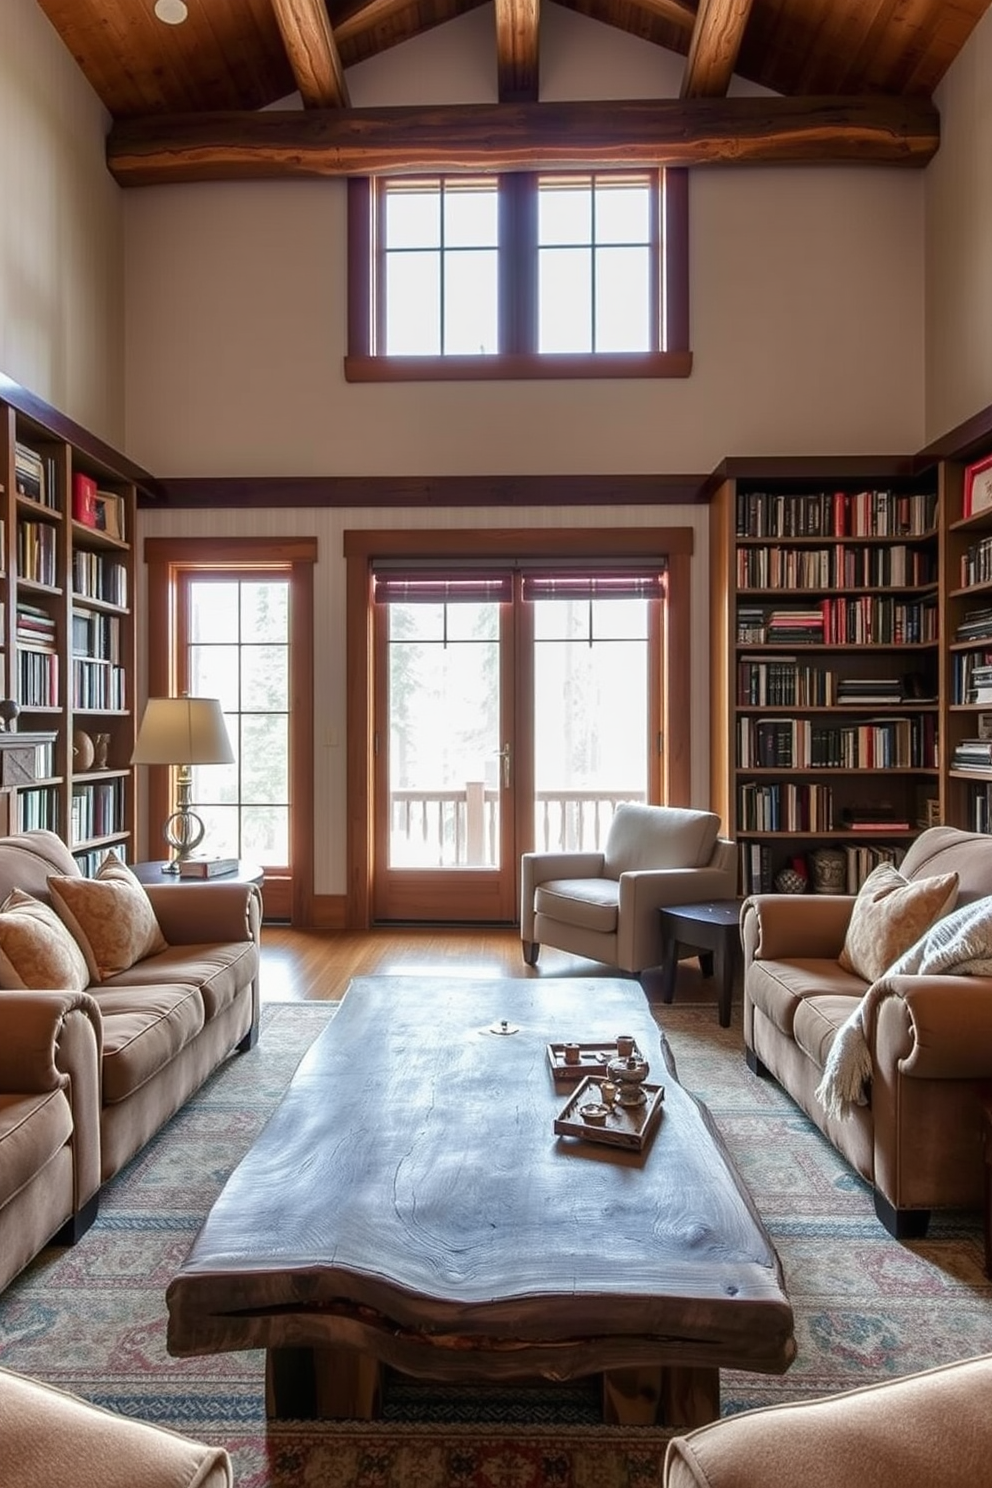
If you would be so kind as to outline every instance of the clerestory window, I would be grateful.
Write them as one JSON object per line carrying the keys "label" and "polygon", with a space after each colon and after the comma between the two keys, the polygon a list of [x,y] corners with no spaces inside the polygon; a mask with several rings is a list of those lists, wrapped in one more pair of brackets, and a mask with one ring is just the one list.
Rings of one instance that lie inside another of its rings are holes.
{"label": "clerestory window", "polygon": [[349,184],[349,351],[344,369],[350,381],[546,377],[660,377],[689,375],[687,262],[686,175],[680,169],[351,180]]}

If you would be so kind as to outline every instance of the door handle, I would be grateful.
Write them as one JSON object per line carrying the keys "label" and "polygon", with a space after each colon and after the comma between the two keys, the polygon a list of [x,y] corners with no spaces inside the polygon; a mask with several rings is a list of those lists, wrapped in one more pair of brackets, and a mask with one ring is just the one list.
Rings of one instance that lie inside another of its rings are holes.
{"label": "door handle", "polygon": [[510,744],[508,743],[496,752],[496,757],[502,760],[503,787],[509,789],[511,782],[511,761],[512,753]]}

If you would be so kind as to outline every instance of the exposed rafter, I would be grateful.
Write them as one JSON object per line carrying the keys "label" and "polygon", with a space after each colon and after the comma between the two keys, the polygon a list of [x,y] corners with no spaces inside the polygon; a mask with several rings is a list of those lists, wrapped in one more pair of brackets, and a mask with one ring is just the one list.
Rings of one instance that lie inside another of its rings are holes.
{"label": "exposed rafter", "polygon": [[495,17],[499,98],[501,103],[532,102],[538,99],[539,65],[539,28],[540,0],[495,0]]}
{"label": "exposed rafter", "polygon": [[681,88],[681,98],[720,97],[726,95],[737,59],[753,0],[700,0]]}
{"label": "exposed rafter", "polygon": [[939,118],[934,106],[924,99],[873,97],[860,98],[754,98],[626,101],[231,113],[142,118],[114,125],[107,140],[107,162],[114,177],[123,186],[209,180],[341,176],[425,171],[472,172],[586,168],[593,166],[834,163],[924,166],[939,146]]}
{"label": "exposed rafter", "polygon": [[270,0],[292,70],[305,108],[346,108],[350,102],[343,68],[323,0]]}

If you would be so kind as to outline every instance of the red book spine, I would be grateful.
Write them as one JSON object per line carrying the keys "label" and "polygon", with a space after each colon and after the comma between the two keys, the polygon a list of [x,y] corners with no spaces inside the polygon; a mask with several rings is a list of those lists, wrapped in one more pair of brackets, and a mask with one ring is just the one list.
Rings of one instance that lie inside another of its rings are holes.
{"label": "red book spine", "polygon": [[80,472],[73,472],[72,487],[73,518],[77,521],[91,527],[96,525],[96,505],[97,485],[94,479]]}

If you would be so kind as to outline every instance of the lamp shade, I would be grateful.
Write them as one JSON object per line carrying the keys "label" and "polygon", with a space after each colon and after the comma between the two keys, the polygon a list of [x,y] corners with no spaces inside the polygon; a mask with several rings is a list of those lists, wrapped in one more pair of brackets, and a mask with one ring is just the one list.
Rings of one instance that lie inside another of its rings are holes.
{"label": "lamp shade", "polygon": [[232,763],[234,756],[219,699],[182,696],[147,699],[131,762],[143,765],[198,765]]}

